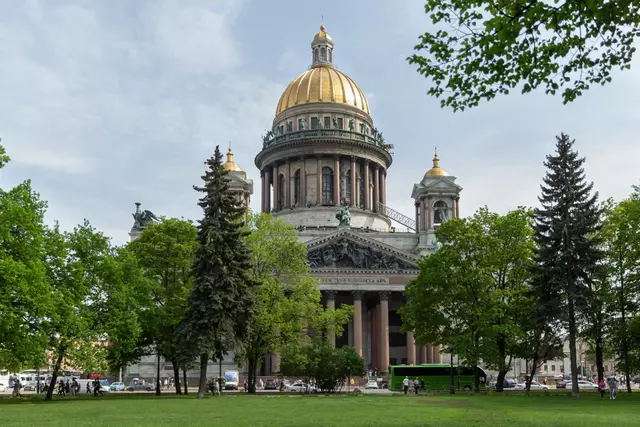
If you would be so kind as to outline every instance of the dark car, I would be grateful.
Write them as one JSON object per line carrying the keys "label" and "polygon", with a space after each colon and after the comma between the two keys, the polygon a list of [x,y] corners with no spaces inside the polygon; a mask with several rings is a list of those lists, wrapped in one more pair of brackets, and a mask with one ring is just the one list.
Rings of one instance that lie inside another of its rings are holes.
{"label": "dark car", "polygon": [[503,382],[503,388],[515,388],[517,384],[517,382],[513,380],[509,379],[505,379]]}
{"label": "dark car", "polygon": [[562,380],[564,381],[558,381],[556,384],[556,389],[566,389],[566,385],[568,381]]}
{"label": "dark car", "polygon": [[275,380],[271,379],[267,379],[264,385],[264,390],[276,390],[277,388]]}

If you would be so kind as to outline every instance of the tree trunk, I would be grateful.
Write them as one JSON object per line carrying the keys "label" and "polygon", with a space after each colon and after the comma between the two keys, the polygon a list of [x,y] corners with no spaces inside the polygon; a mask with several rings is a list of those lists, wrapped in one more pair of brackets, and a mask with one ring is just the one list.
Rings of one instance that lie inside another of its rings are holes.
{"label": "tree trunk", "polygon": [[183,368],[183,375],[184,391],[184,395],[188,395],[188,381],[187,372],[186,368]]}
{"label": "tree trunk", "polygon": [[200,356],[200,365],[199,384],[197,398],[202,399],[204,398],[207,390],[206,391],[207,376],[206,378],[207,373],[208,359],[209,359],[208,354],[205,353]]}
{"label": "tree trunk", "polygon": [[[595,352],[596,362],[597,376],[599,381],[604,379],[604,370],[603,339],[602,334],[603,336],[603,326],[600,320],[598,329],[596,331],[596,341]],[[601,314],[598,314],[598,317],[601,318]]]}
{"label": "tree trunk", "polygon": [[568,308],[569,340],[572,386],[572,397],[575,399],[579,398],[579,390],[577,366],[577,360],[576,339],[577,331],[575,315],[574,297],[575,295],[575,285],[570,271],[568,274],[568,290],[567,294],[568,300]]}
{"label": "tree trunk", "polygon": [[160,348],[156,347],[157,356],[156,365],[156,383],[155,392],[156,396],[160,396],[161,394],[161,390],[160,369],[160,354],[159,349]]}
{"label": "tree trunk", "polygon": [[505,346],[506,346],[504,338],[505,337],[499,336],[497,342],[498,353],[500,360],[500,367],[498,371],[498,376],[496,382],[496,392],[503,392],[504,388],[504,379],[508,370],[504,370]]}
{"label": "tree trunk", "polygon": [[526,379],[526,391],[528,395],[530,392],[531,383],[535,374],[537,370],[538,364],[538,355],[536,354],[533,359],[531,368]]}
{"label": "tree trunk", "polygon": [[622,343],[623,346],[622,351],[623,369],[625,376],[625,380],[627,388],[628,393],[632,393],[631,385],[631,381],[629,371],[629,351],[628,340],[626,331],[627,327],[626,318],[626,306],[624,286],[625,285],[624,274],[620,273],[620,300],[621,322],[621,328],[625,331]]}
{"label": "tree trunk", "polygon": [[248,358],[248,392],[254,394],[252,393],[256,393],[256,366],[257,364],[255,355],[251,354]]}
{"label": "tree trunk", "polygon": [[51,401],[54,389],[56,389],[56,383],[59,371],[60,371],[62,361],[66,350],[64,346],[59,349],[58,356],[54,368],[50,384],[45,397],[45,401]]}
{"label": "tree trunk", "polygon": [[175,391],[177,395],[181,395],[182,393],[180,381],[180,377],[179,366],[176,362],[172,360],[173,373],[174,375]]}

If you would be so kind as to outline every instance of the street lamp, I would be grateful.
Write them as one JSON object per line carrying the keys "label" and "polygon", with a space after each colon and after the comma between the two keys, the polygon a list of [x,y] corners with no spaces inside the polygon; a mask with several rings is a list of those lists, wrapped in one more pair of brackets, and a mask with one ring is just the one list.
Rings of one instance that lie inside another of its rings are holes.
{"label": "street lamp", "polygon": [[448,350],[450,354],[450,394],[455,394],[454,374],[453,363],[453,352],[454,348],[451,344],[448,348]]}

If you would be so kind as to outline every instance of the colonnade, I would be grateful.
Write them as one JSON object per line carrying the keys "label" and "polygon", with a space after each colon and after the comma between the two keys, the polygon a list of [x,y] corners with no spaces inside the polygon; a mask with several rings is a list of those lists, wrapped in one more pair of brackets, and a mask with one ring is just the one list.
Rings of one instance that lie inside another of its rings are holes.
{"label": "colonnade", "polygon": [[[381,372],[387,372],[390,364],[389,321],[389,299],[392,292],[384,291],[366,293],[369,305],[371,346],[370,363]],[[407,364],[442,363],[441,346],[428,345],[417,347],[412,332],[407,332],[406,336]],[[364,357],[363,336],[366,332],[363,327],[363,298],[366,292],[360,291],[351,291],[354,309],[354,315],[352,323],[353,337],[352,344],[359,356]],[[336,308],[337,291],[323,291],[327,308]],[[336,340],[335,333],[327,332],[327,338],[331,344],[335,346]]]}
{"label": "colonnade", "polygon": [[415,209],[416,227],[418,232],[434,228],[434,203],[440,200],[449,199],[450,205],[448,203],[448,214],[450,213],[453,218],[459,218],[459,196],[454,197],[430,196],[422,196],[415,204]]}
{"label": "colonnade", "polygon": [[[332,204],[338,205],[345,201],[352,207],[357,207],[371,211],[377,211],[378,202],[386,205],[386,184],[387,172],[384,166],[371,160],[354,156],[343,156],[339,155],[327,156],[318,155],[290,158],[272,163],[261,170],[261,189],[262,211],[268,212],[305,206],[308,202],[314,205]],[[334,200],[328,201],[323,199],[323,170],[326,166],[332,171],[332,195]],[[279,195],[283,197],[282,203],[279,207]],[[315,175],[316,182],[313,186],[311,181]],[[295,182],[299,178],[299,187]],[[364,197],[361,189],[365,189]],[[284,189],[278,188],[284,184]]]}

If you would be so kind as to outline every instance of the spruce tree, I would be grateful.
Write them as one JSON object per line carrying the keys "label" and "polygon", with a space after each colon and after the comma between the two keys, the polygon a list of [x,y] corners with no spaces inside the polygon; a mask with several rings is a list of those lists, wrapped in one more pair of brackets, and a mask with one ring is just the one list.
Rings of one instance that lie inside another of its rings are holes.
{"label": "spruce tree", "polygon": [[203,398],[206,392],[207,368],[209,359],[220,362],[235,341],[243,339],[247,325],[253,315],[253,299],[255,283],[249,276],[251,269],[249,252],[243,240],[245,233],[242,229],[245,209],[229,190],[228,172],[222,167],[222,155],[216,146],[214,156],[206,161],[208,169],[202,178],[204,182],[202,187],[194,186],[195,190],[203,194],[198,204],[203,209],[204,217],[198,224],[198,238],[199,246],[196,253],[192,272],[194,279],[182,328],[185,342],[185,348],[189,353],[200,358],[200,372],[198,398]]}
{"label": "spruce tree", "polygon": [[602,256],[598,235],[601,213],[597,203],[598,193],[592,194],[593,183],[586,182],[584,167],[585,159],[579,157],[577,152],[573,150],[574,140],[570,140],[569,135],[561,134],[557,139],[555,155],[548,155],[544,164],[547,169],[543,182],[539,199],[541,207],[535,210],[535,238],[538,246],[535,273],[538,279],[534,281],[534,286],[541,286],[540,293],[544,295],[558,295],[566,305],[566,315],[562,306],[554,313],[550,313],[549,321],[554,321],[553,317],[566,322],[569,334],[569,340],[572,382],[573,386],[572,395],[576,399],[579,395],[576,344],[578,329],[578,315],[581,303],[585,301],[590,282],[597,279],[596,275]]}

